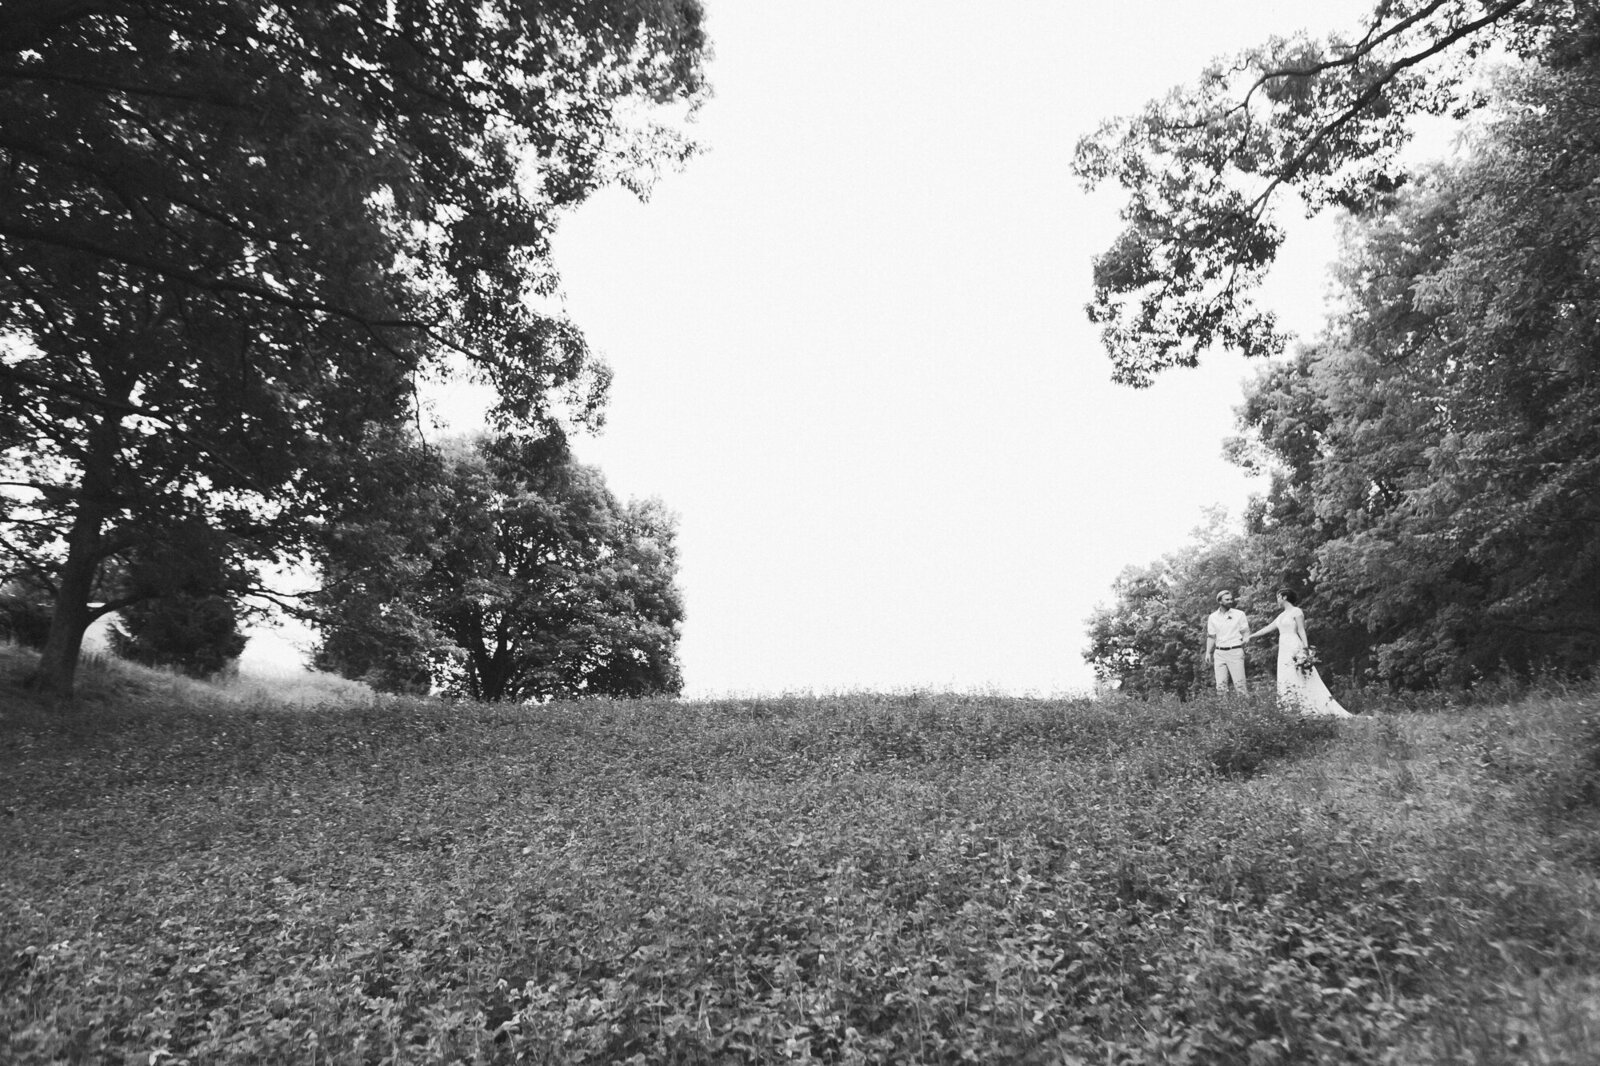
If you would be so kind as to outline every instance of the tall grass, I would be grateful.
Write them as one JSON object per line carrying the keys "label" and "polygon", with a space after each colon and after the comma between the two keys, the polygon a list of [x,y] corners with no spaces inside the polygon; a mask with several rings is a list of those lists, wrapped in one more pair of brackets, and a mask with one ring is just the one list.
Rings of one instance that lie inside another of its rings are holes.
{"label": "tall grass", "polygon": [[1343,726],[1280,714],[1268,701],[1145,703],[922,693],[684,701],[595,701],[522,708],[375,698],[359,691],[280,703],[107,666],[72,709],[34,706],[13,686],[0,732],[0,1030],[5,1061],[378,1062],[915,1062],[1310,1063],[1583,1062],[1595,1034],[1595,781],[1600,751],[1592,692],[1553,693],[1424,715],[1373,714]]}

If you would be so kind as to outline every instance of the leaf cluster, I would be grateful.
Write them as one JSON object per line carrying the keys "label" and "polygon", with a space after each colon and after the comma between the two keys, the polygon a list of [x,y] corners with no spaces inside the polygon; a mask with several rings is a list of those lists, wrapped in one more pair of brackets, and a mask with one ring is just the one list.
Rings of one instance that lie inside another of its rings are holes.
{"label": "leaf cluster", "polygon": [[1249,355],[1275,355],[1286,341],[1270,311],[1256,306],[1252,293],[1276,257],[1283,236],[1271,213],[1275,195],[1293,189],[1313,212],[1333,204],[1358,213],[1381,208],[1409,178],[1398,159],[1413,117],[1471,111],[1484,101],[1467,76],[1473,60],[1497,45],[1536,55],[1583,24],[1578,5],[1533,3],[1528,0],[1383,0],[1354,35],[1278,38],[1209,66],[1194,85],[1179,87],[1134,115],[1108,121],[1078,144],[1073,170],[1088,188],[1112,181],[1125,190],[1124,230],[1096,261],[1089,319],[1099,325],[1116,381],[1143,387],[1165,368],[1196,365],[1204,350],[1221,345]]}

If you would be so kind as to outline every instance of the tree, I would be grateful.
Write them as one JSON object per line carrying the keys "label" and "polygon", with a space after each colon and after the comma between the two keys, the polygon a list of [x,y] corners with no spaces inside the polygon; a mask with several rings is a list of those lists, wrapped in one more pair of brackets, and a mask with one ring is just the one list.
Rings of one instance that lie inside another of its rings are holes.
{"label": "tree", "polygon": [[1174,91],[1133,116],[1109,121],[1078,145],[1073,169],[1088,188],[1112,180],[1127,190],[1126,229],[1095,261],[1090,320],[1100,324],[1116,381],[1142,387],[1169,366],[1194,366],[1208,346],[1224,344],[1248,355],[1277,354],[1285,342],[1271,313],[1254,305],[1251,293],[1274,259],[1283,236],[1271,210],[1275,194],[1293,188],[1312,212],[1335,205],[1358,213],[1378,209],[1409,179],[1397,159],[1415,115],[1465,115],[1486,100],[1467,77],[1473,61],[1498,45],[1515,54],[1562,62],[1583,54],[1600,19],[1594,0],[1381,0],[1355,36],[1279,38],[1206,68],[1197,84]]}
{"label": "tree", "polygon": [[[353,552],[354,567],[332,557],[327,590],[319,597],[328,610],[318,664],[384,687],[414,688],[423,676],[446,691],[484,701],[522,701],[586,695],[634,696],[681,690],[675,647],[683,609],[676,585],[675,522],[658,501],[618,504],[597,470],[575,462],[558,436],[535,441],[500,436],[455,443],[443,456],[438,482],[411,513],[428,516],[431,528],[425,536],[383,534],[411,548],[375,567],[376,555]],[[370,538],[372,532],[351,531],[356,542]]]}
{"label": "tree", "polygon": [[583,0],[554,6],[522,0],[355,0],[339,4],[250,5],[230,0],[102,0],[93,4],[0,0],[0,408],[0,515],[6,570],[50,590],[55,605],[39,683],[69,692],[84,629],[124,598],[109,578],[177,515],[201,506],[240,560],[268,560],[304,548],[349,493],[369,484],[360,471],[368,447],[411,414],[415,381],[458,357],[499,390],[498,420],[540,433],[554,420],[593,417],[604,397],[605,375],[571,324],[537,311],[531,298],[554,288],[548,241],[557,214],[603,183],[621,180],[643,191],[656,167],[689,152],[663,125],[638,121],[639,105],[698,100],[705,43],[698,0]]}
{"label": "tree", "polygon": [[1088,620],[1089,645],[1083,653],[1100,683],[1114,682],[1125,693],[1143,695],[1167,692],[1186,700],[1202,688],[1196,618],[1187,616],[1173,593],[1174,579],[1160,563],[1146,567],[1128,566],[1113,583],[1114,605],[1098,605]]}
{"label": "tree", "polygon": [[1319,587],[1369,639],[1375,674],[1395,685],[1463,684],[1503,669],[1586,671],[1600,658],[1600,395],[1595,369],[1600,343],[1600,271],[1593,256],[1600,195],[1600,55],[1521,73],[1506,84],[1497,121],[1486,128],[1467,163],[1431,174],[1354,229],[1341,273],[1346,305],[1317,344],[1258,379],[1240,413],[1245,429],[1281,470],[1259,528],[1298,544]]}
{"label": "tree", "polygon": [[[1398,686],[1461,684],[1502,669],[1588,671],[1600,656],[1600,432],[1595,360],[1600,347],[1600,280],[1593,255],[1600,178],[1600,4],[1396,0],[1378,5],[1365,32],[1352,40],[1280,40],[1209,70],[1200,82],[1081,142],[1077,168],[1086,181],[1117,180],[1129,190],[1128,229],[1098,262],[1091,316],[1103,324],[1117,379],[1140,386],[1166,367],[1193,364],[1207,345],[1225,342],[1253,355],[1275,352],[1282,342],[1270,317],[1250,306],[1250,286],[1271,261],[1279,240],[1268,209],[1275,192],[1293,187],[1313,210],[1340,206],[1350,219],[1341,279],[1346,299],[1316,342],[1263,371],[1239,412],[1245,436],[1229,445],[1235,460],[1272,473],[1272,490],[1251,507],[1245,549],[1261,569],[1315,590],[1316,642],[1335,661]],[[1489,105],[1466,164],[1412,176],[1396,165],[1410,116],[1467,112]],[[1466,62],[1497,45],[1524,61],[1491,92],[1465,80]]]}

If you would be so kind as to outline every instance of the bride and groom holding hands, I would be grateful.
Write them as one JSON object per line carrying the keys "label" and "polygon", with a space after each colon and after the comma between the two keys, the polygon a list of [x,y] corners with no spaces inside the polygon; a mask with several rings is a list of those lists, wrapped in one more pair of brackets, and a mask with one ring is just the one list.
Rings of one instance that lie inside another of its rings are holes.
{"label": "bride and groom holding hands", "polygon": [[1281,589],[1275,594],[1280,612],[1273,620],[1254,632],[1250,631],[1246,615],[1235,607],[1233,591],[1225,589],[1217,593],[1218,608],[1207,619],[1205,657],[1212,662],[1218,692],[1225,693],[1231,681],[1235,691],[1243,693],[1249,688],[1245,673],[1244,647],[1251,640],[1277,630],[1279,637],[1277,664],[1277,691],[1281,702],[1295,704],[1303,714],[1341,717],[1352,717],[1331,695],[1316,668],[1316,661],[1306,633],[1303,611],[1297,605],[1297,597],[1291,590]]}

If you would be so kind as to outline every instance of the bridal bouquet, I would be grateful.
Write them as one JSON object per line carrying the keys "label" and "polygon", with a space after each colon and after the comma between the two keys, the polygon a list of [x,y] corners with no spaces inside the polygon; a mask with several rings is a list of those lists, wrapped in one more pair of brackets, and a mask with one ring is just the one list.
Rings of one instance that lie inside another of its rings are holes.
{"label": "bridal bouquet", "polygon": [[1302,675],[1309,676],[1320,666],[1320,660],[1314,647],[1308,645],[1293,654],[1293,660],[1296,668]]}

